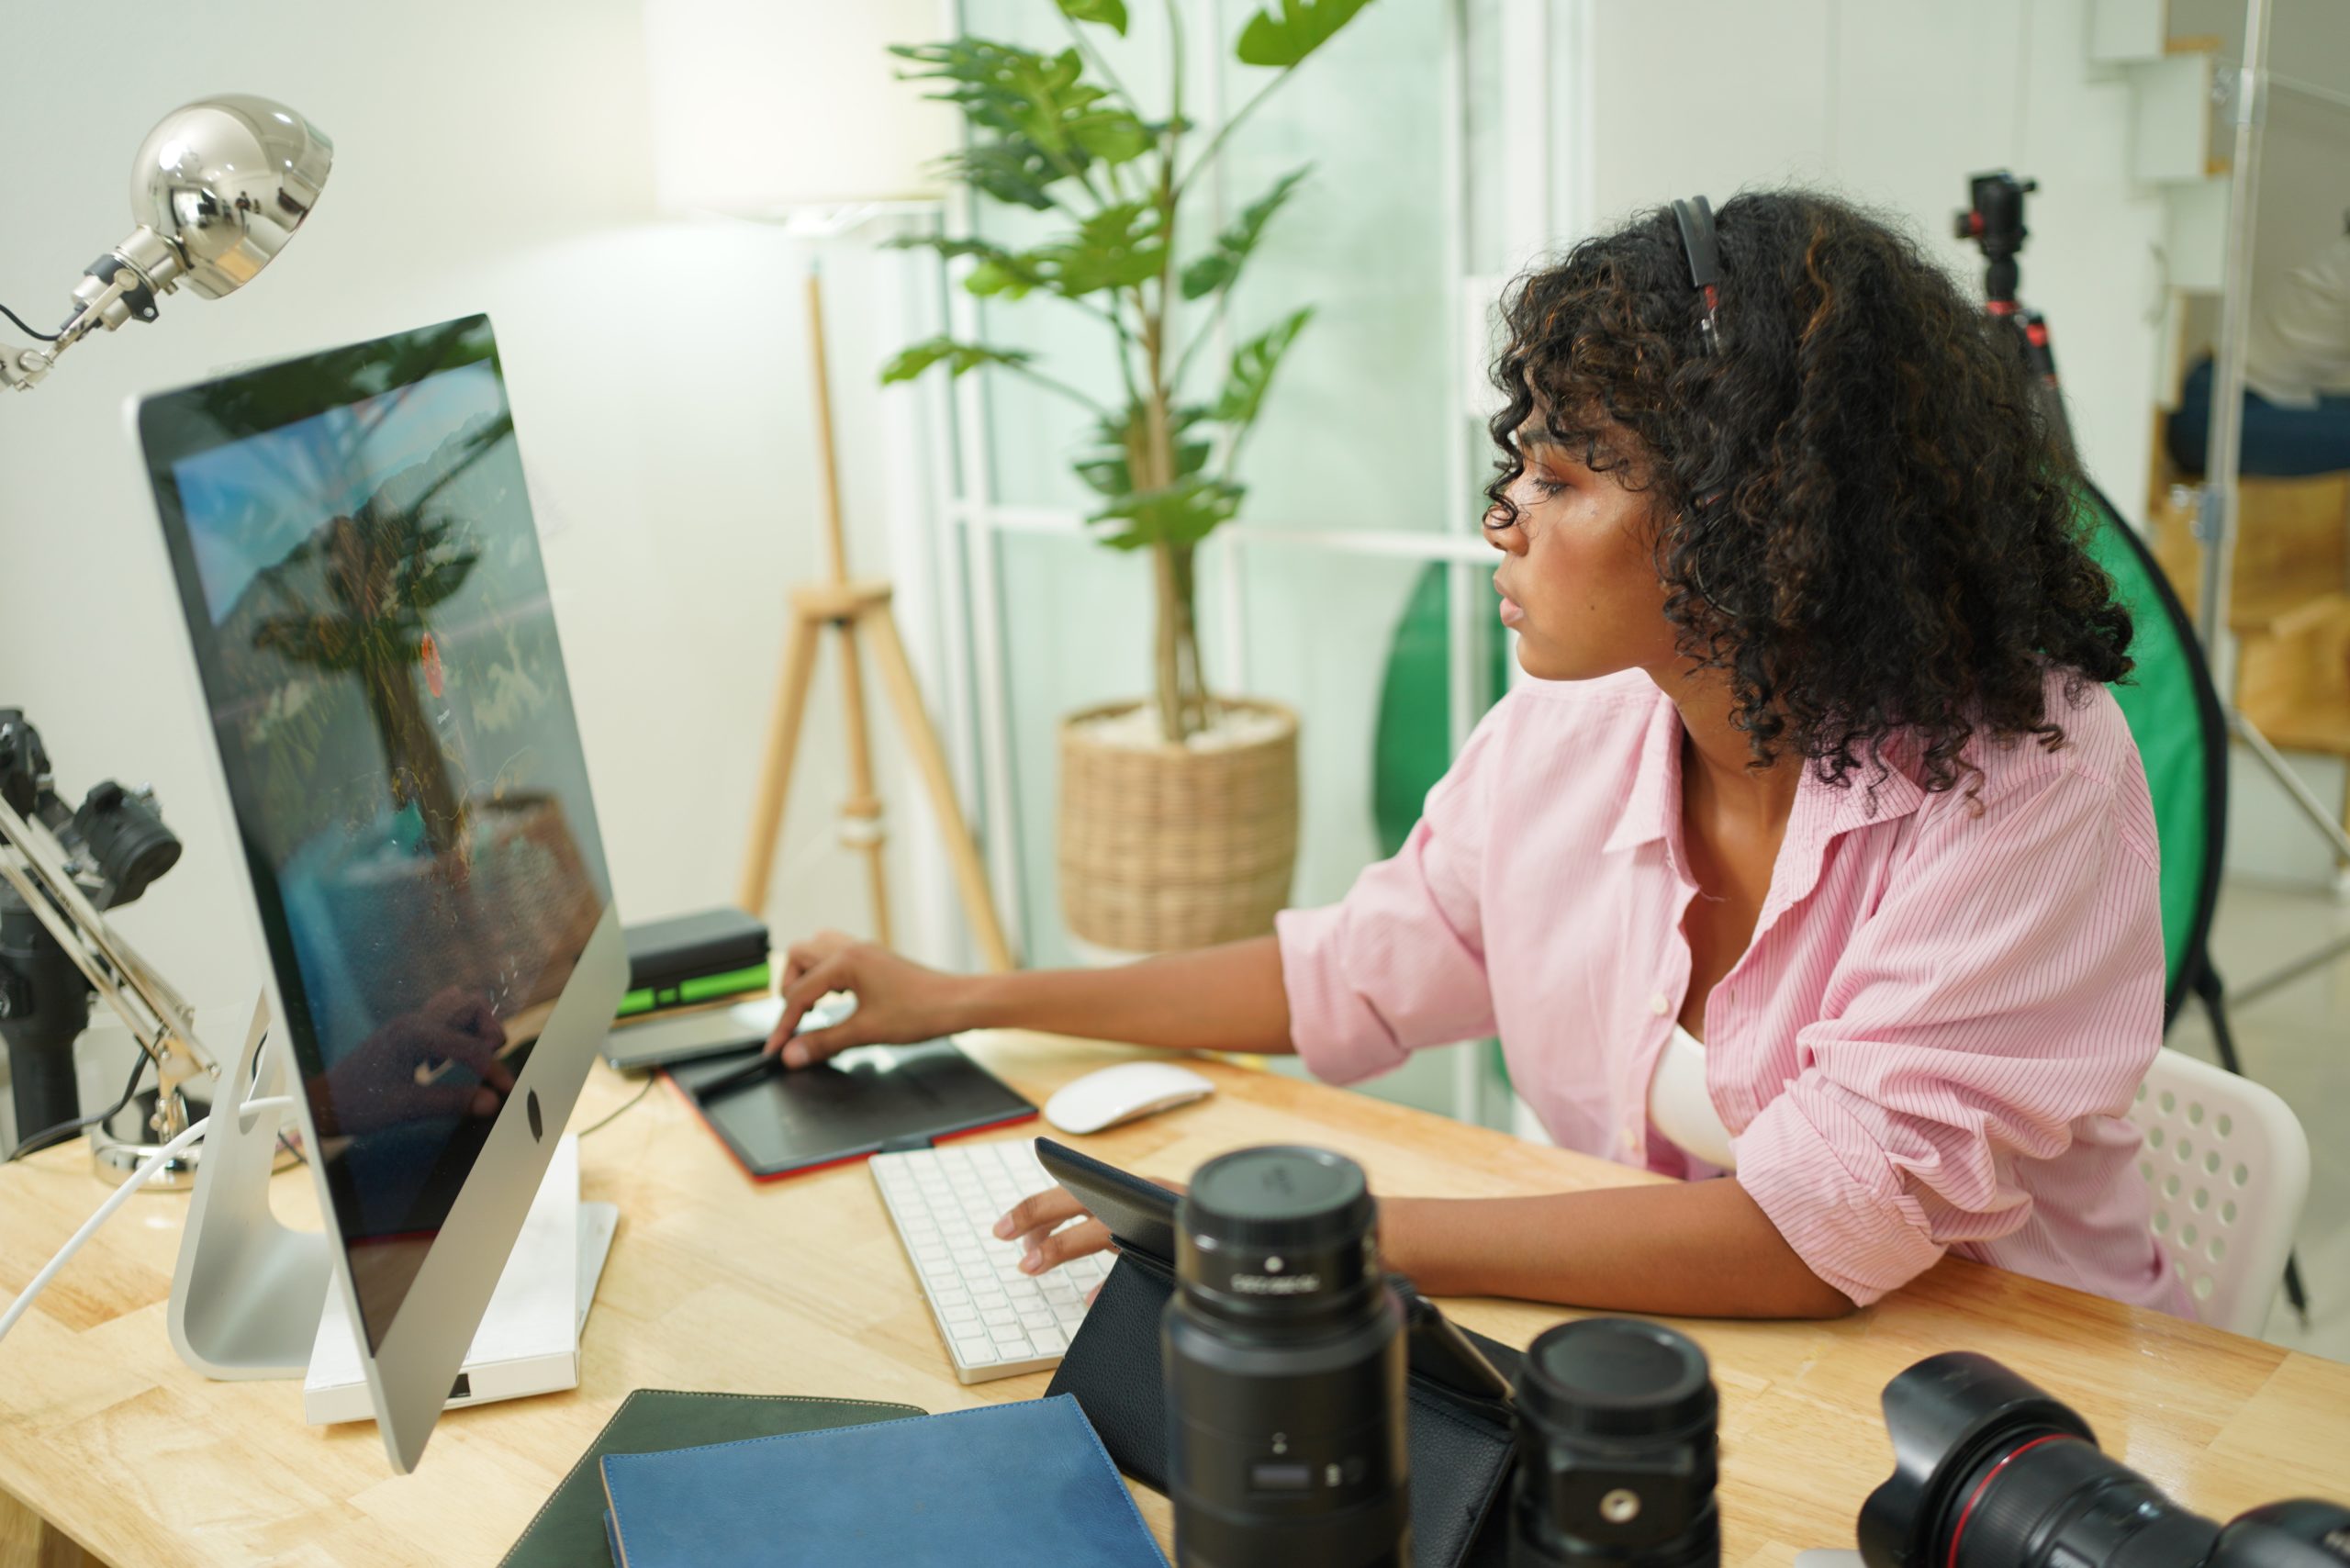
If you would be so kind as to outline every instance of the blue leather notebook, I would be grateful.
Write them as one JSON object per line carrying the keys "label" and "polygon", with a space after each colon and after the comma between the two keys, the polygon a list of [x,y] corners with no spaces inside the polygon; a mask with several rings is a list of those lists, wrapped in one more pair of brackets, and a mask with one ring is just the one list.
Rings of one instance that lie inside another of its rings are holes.
{"label": "blue leather notebook", "polygon": [[612,1557],[617,1568],[834,1568],[852,1563],[955,1563],[957,1568],[1166,1568],[1165,1560],[1075,1398],[1064,1396],[650,1454],[610,1454],[601,1461]]}

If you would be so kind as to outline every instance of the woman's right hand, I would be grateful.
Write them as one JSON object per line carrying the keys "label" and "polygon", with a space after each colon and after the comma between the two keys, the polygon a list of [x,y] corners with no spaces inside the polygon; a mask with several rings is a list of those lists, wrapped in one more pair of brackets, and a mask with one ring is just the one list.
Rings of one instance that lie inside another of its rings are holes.
{"label": "woman's right hand", "polygon": [[[875,943],[828,931],[789,948],[780,994],[784,1008],[765,1048],[769,1055],[780,1052],[787,1067],[810,1067],[853,1047],[873,1044],[909,1044],[931,1040],[969,1026],[964,999],[967,980],[920,966]],[[838,1025],[795,1035],[802,1016],[823,996],[836,991],[855,994],[856,1010]]]}
{"label": "woman's right hand", "polygon": [[[1022,1249],[1021,1271],[1035,1276],[1075,1260],[1115,1248],[1110,1230],[1072,1193],[1058,1184],[1022,1200],[994,1223],[993,1234],[1000,1239],[1016,1242]],[[1187,1190],[1182,1183],[1162,1182],[1180,1195]],[[1097,1283],[1086,1295],[1089,1305],[1101,1288]]]}

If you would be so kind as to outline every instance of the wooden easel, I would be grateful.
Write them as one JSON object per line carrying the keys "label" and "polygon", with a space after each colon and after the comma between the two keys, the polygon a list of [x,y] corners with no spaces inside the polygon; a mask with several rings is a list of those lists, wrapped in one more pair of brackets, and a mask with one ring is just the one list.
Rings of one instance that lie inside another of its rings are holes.
{"label": "wooden easel", "polygon": [[968,919],[987,965],[999,972],[1015,966],[992,902],[987,877],[955,793],[941,745],[930,722],[891,610],[892,586],[884,580],[849,580],[838,487],[820,277],[812,268],[807,279],[807,299],[830,580],[796,588],[790,594],[792,622],[786,644],[737,902],[755,915],[765,911],[808,693],[816,665],[820,633],[828,626],[839,634],[852,793],[842,808],[841,841],[867,857],[876,938],[885,946],[891,942],[883,853],[887,838],[875,787],[860,656],[862,637],[867,640],[941,827]]}

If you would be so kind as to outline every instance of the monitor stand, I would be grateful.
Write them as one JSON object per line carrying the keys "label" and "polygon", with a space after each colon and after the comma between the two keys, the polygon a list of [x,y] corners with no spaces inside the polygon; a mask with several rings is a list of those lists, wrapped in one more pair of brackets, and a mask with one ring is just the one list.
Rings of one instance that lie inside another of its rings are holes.
{"label": "monitor stand", "polygon": [[328,1238],[322,1231],[297,1231],[280,1223],[270,1209],[268,1188],[282,1123],[298,1120],[277,1107],[239,1114],[246,1101],[301,1092],[286,1085],[285,1049],[266,1049],[269,1006],[265,996],[257,1002],[248,1038],[215,1097],[212,1125],[207,1129],[170,1298],[169,1327],[173,1345],[188,1365],[218,1380],[299,1379],[306,1372],[332,1278]]}

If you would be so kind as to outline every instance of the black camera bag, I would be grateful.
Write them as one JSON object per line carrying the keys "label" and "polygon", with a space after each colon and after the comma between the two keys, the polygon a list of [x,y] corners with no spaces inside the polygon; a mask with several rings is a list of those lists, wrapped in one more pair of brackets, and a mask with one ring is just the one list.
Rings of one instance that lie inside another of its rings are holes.
{"label": "black camera bag", "polygon": [[[1121,1252],[1046,1390],[1074,1395],[1121,1472],[1162,1493],[1166,1490],[1168,1426],[1160,1339],[1162,1316],[1173,1294],[1175,1193],[1041,1137],[1036,1149],[1044,1168],[1107,1225]],[[1515,1460],[1509,1410],[1501,1401],[1455,1385],[1416,1366],[1407,1379],[1409,1478],[1415,1568],[1502,1568],[1506,1561],[1506,1488]],[[1466,1329],[1461,1330],[1503,1376],[1514,1380],[1521,1352]]]}

